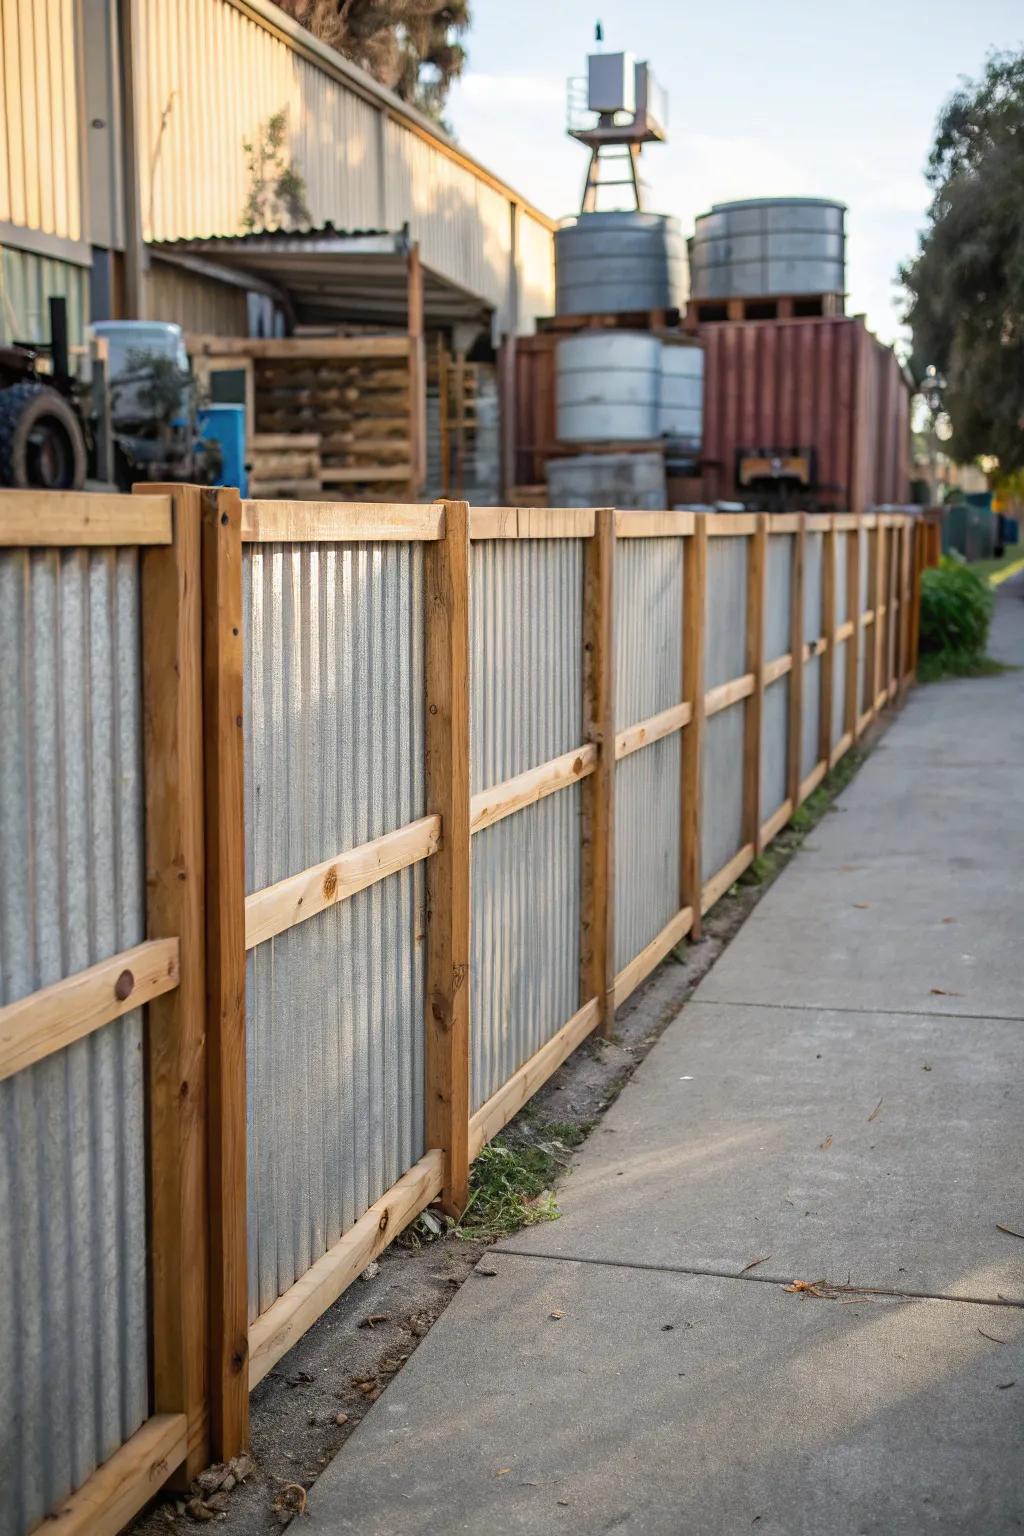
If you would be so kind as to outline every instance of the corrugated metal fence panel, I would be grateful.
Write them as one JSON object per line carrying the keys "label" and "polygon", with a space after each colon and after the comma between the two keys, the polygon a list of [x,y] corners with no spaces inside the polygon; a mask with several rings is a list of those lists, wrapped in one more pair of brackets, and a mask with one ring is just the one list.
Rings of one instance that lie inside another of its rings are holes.
{"label": "corrugated metal fence panel", "polygon": [[[854,642],[850,639],[839,644],[836,648],[833,679],[832,716],[830,745],[834,748],[845,732],[846,671],[849,657],[853,654],[851,648]],[[835,537],[835,619],[837,628],[845,623],[849,615],[848,593],[847,588],[850,534],[840,530]]]}
{"label": "corrugated metal fence panel", "polygon": [[[23,1536],[136,1431],[148,1413],[145,1134],[141,1013],[131,1013],[0,1084],[0,1371],[6,1410],[0,1441],[0,1534]],[[134,551],[9,551],[0,555],[0,868],[0,1004],[10,1003],[139,942],[145,937],[141,666],[138,557]]]}
{"label": "corrugated metal fence panel", "polygon": [[0,116],[0,220],[73,241],[82,240],[78,81],[76,73],[76,0],[50,0],[26,5],[23,0],[0,0],[0,88],[5,104]]}
{"label": "corrugated metal fence panel", "polygon": [[[578,1005],[581,786],[553,794],[474,836],[472,850],[472,1097],[477,1108],[575,1012]],[[472,545],[471,596],[471,782],[474,793],[577,747],[583,739],[582,656],[583,542],[576,540],[494,540]]]}
{"label": "corrugated metal fence panel", "polygon": [[813,657],[805,662],[802,687],[802,711],[800,769],[801,780],[811,772],[819,761],[819,740],[823,657]]}
{"label": "corrugated metal fence panel", "polygon": [[[741,702],[709,718],[705,724],[703,762],[702,848],[703,877],[706,882],[740,850],[742,831],[743,755],[745,703]],[[708,539],[705,632],[705,689],[710,689],[743,675],[746,667],[746,602],[748,541],[745,537],[718,536]]]}
{"label": "corrugated metal fence panel", "polygon": [[[874,702],[869,696],[871,692],[871,673],[868,663],[869,656],[873,656],[875,629],[874,624],[860,628],[860,650],[858,660],[858,684],[857,689],[858,713],[863,713]],[[872,604],[874,541],[875,536],[869,529],[859,528],[856,535],[860,544],[860,613],[864,614]]]}
{"label": "corrugated metal fence panel", "polygon": [[[679,909],[681,736],[677,733],[622,760],[615,770],[615,966],[616,972],[645,947]],[[615,621],[615,720],[617,732],[682,701],[683,540],[677,539],[629,539],[617,543],[614,589]]]}
{"label": "corrugated metal fence panel", "polygon": [[617,973],[653,939],[680,909],[681,734],[677,732],[628,756],[616,765],[615,792],[615,860],[614,965]]}
{"label": "corrugated metal fence panel", "polygon": [[702,873],[705,882],[715,875],[742,847],[744,726],[746,703],[742,702],[731,706],[707,720],[704,732],[702,829]]}
{"label": "corrugated metal fence panel", "polygon": [[760,813],[762,824],[778,811],[787,796],[789,678],[785,676],[765,688],[762,718]]}
{"label": "corrugated metal fence panel", "polygon": [[764,616],[764,653],[766,661],[772,661],[790,651],[790,603],[793,535],[771,534],[767,540]]}
{"label": "corrugated metal fence panel", "polygon": [[80,346],[84,339],[89,307],[89,268],[8,247],[0,249],[0,342],[15,340],[41,342],[50,340],[49,296],[63,296],[67,301],[69,343]]}
{"label": "corrugated metal fence panel", "polygon": [[705,631],[704,682],[706,690],[742,676],[746,669],[746,606],[748,539],[737,536],[708,538]]}
{"label": "corrugated metal fence panel", "polygon": [[[814,644],[823,634],[823,582],[824,536],[823,532],[809,531],[805,534],[803,594],[804,598],[803,631],[804,642]],[[812,658],[804,664],[802,692],[801,779],[810,773],[818,761],[822,668],[822,658]]]}
{"label": "corrugated metal fence panel", "polygon": [[809,531],[805,536],[803,593],[804,597],[803,633],[805,642],[814,642],[821,636],[823,623],[823,581],[824,533]]}
{"label": "corrugated metal fence panel", "polygon": [[[423,1153],[423,873],[419,865],[385,880],[258,947],[248,957],[247,987],[250,1314],[256,1317],[282,1293]],[[423,687],[423,556],[417,545],[248,546],[244,561],[246,882],[250,893],[425,815]]]}

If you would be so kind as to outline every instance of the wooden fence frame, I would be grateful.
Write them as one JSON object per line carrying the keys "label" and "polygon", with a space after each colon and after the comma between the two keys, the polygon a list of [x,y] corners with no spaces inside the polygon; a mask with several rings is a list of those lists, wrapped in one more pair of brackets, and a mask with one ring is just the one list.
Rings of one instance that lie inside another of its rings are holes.
{"label": "wooden fence frame", "polygon": [[[465,502],[399,505],[240,501],[236,491],[143,487],[145,496],[42,499],[11,493],[0,501],[0,544],[145,544],[142,560],[148,927],[147,944],[0,1011],[0,1071],[15,1071],[111,1018],[110,987],[131,970],[134,1002],[147,1001],[154,1417],[57,1512],[71,1532],[114,1533],[170,1475],[191,1478],[210,1456],[235,1455],[248,1441],[248,1392],[408,1223],[437,1198],[452,1215],[464,1209],[470,1162],[593,1030],[611,1033],[618,1008],[743,872],[874,719],[906,690],[916,658],[916,616],[922,559],[914,521],[899,514],[712,514],[571,509],[470,508]],[[245,955],[247,950],[403,868],[426,865],[426,1153],[250,1326],[247,1313]],[[424,665],[428,810],[420,819],[247,896],[244,885],[242,555],[245,542],[422,542],[425,547]],[[577,1012],[476,1111],[470,1114],[470,858],[473,833],[577,782],[584,792],[580,987]],[[584,726],[579,746],[506,782],[469,794],[470,542],[540,538],[582,541]],[[677,732],[681,734],[679,909],[645,949],[613,973],[615,762]],[[683,636],[679,702],[648,719],[616,727],[613,706],[614,555],[618,539],[679,539]],[[706,719],[735,706],[744,708],[743,847],[718,871],[701,868],[702,760]],[[709,537],[748,541],[744,674],[706,690],[703,663]],[[765,818],[759,795],[764,689],[789,674],[787,798]],[[773,533],[793,536],[788,651],[768,658],[764,647],[767,547]],[[814,768],[800,778],[803,669],[813,656],[821,659],[819,734]],[[816,635],[804,636],[803,570],[807,535],[823,534],[822,610]],[[835,657],[846,646],[843,736],[832,745]],[[836,549],[846,539],[846,618],[837,624]],[[867,610],[859,608],[862,534],[870,577]],[[866,700],[857,690],[858,656],[863,650]]]}
{"label": "wooden fence frame", "polygon": [[134,547],[140,550],[141,646],[144,734],[146,941],[0,1009],[0,1075],[8,1077],[137,1007],[145,1006],[149,1306],[151,1322],[150,1415],[130,1439],[46,1517],[70,1536],[114,1536],[170,1477],[185,1485],[209,1461],[207,1304],[206,1089],[204,982],[201,613],[199,492],[191,487],[153,485],[141,496],[0,492],[0,548]]}

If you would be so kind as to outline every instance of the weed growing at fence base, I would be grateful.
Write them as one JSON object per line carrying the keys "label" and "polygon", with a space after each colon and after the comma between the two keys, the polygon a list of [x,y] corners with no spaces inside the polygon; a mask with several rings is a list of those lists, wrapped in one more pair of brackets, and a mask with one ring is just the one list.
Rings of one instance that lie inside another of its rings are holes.
{"label": "weed growing at fence base", "polygon": [[757,886],[769,884],[781,870],[803,838],[820,820],[836,797],[853,780],[867,754],[853,746],[843,756],[818,787],[793,814],[785,829],[771,846],[758,855],[736,883],[741,886]]}
{"label": "weed growing at fence base", "polygon": [[993,676],[1017,669],[990,656],[956,652],[930,652],[919,655],[918,678],[920,682],[927,683],[956,678],[971,678]]}
{"label": "weed growing at fence base", "polygon": [[468,1238],[494,1240],[508,1235],[524,1226],[557,1219],[559,1212],[550,1188],[558,1172],[568,1164],[568,1153],[585,1139],[590,1126],[551,1123],[535,1131],[527,1120],[504,1132],[481,1150],[470,1169],[470,1200],[458,1226],[458,1235]]}

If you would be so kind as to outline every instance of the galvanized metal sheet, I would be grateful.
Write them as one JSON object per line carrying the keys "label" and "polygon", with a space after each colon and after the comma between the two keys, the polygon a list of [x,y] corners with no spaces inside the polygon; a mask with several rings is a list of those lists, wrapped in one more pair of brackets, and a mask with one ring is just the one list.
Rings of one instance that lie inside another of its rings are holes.
{"label": "galvanized metal sheet", "polygon": [[789,677],[785,676],[765,688],[763,705],[761,754],[760,809],[762,824],[779,809],[787,797]]}
{"label": "galvanized metal sheet", "polygon": [[848,576],[849,540],[851,535],[841,530],[835,536],[835,608],[836,624],[841,625],[848,618],[847,583]]}
{"label": "galvanized metal sheet", "polygon": [[657,935],[680,908],[681,734],[676,732],[618,762],[615,781],[615,850],[614,965],[617,973]]}
{"label": "galvanized metal sheet", "polygon": [[63,296],[67,303],[68,338],[71,345],[81,345],[84,340],[89,308],[89,268],[5,246],[0,249],[0,343],[17,340],[42,343],[50,340],[49,296]]}
{"label": "galvanized metal sheet", "polygon": [[845,706],[846,674],[851,642],[847,641],[836,647],[833,686],[832,711],[830,746],[833,750],[845,732]]}
{"label": "galvanized metal sheet", "polygon": [[822,675],[822,657],[813,657],[805,663],[802,689],[800,775],[802,780],[813,770],[820,758],[819,740]]}
{"label": "galvanized metal sheet", "polygon": [[765,581],[764,620],[764,653],[766,661],[772,661],[790,651],[790,604],[793,548],[794,536],[784,534],[770,534],[767,541]]}
{"label": "galvanized metal sheet", "polygon": [[582,785],[575,785],[531,805],[474,836],[472,846],[471,1007],[471,1092],[474,1111],[575,1014],[579,1005],[579,960]]}
{"label": "galvanized metal sheet", "polygon": [[488,788],[577,747],[583,740],[582,658],[583,540],[492,540],[473,543],[471,559],[471,791]]}
{"label": "galvanized metal sheet", "polygon": [[[516,813],[473,837],[472,863],[472,1015],[470,1048],[473,1102],[477,1108],[575,1012],[578,1006],[581,787],[576,785]],[[495,540],[473,544],[471,578],[471,780],[474,793],[578,747],[583,739],[583,543],[579,540]]]}
{"label": "galvanized metal sheet", "polygon": [[803,597],[804,595],[803,634],[805,642],[814,642],[823,634],[823,583],[824,533],[810,531],[805,534]]}
{"label": "galvanized metal sheet", "polygon": [[716,874],[742,848],[743,794],[743,756],[745,703],[740,702],[710,718],[705,724],[703,762],[702,849],[702,869],[705,882]]}
{"label": "galvanized metal sheet", "polygon": [[[423,1153],[423,869],[393,876],[256,949],[248,959],[247,1010],[250,1314],[256,1317],[286,1289]],[[414,545],[250,545],[244,560],[246,880],[250,893],[424,815],[423,552]]]}
{"label": "galvanized metal sheet", "polygon": [[[0,1372],[6,1408],[0,1434],[1,1536],[23,1536],[136,1431],[148,1413],[145,1139],[141,1014],[133,1012],[0,1084]],[[0,868],[0,1005],[8,1004],[141,941],[145,934],[139,571],[135,551],[0,553]]]}
{"label": "galvanized metal sheet", "polygon": [[614,584],[615,657],[614,663],[616,731],[635,724],[679,703],[682,698],[683,568],[684,540],[676,538],[624,539],[617,542]]}
{"label": "galvanized metal sheet", "polygon": [[746,669],[746,608],[748,539],[737,535],[708,538],[704,665],[706,690],[743,675]]}

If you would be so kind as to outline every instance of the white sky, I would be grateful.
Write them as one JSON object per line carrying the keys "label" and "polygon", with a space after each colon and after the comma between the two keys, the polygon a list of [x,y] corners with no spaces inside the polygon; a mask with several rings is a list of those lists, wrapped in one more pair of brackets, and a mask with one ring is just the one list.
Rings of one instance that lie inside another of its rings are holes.
{"label": "white sky", "polygon": [[475,0],[466,77],[452,89],[447,114],[464,148],[554,217],[577,212],[587,156],[583,148],[565,136],[565,78],[583,73],[597,16],[604,22],[605,51],[628,50],[650,61],[669,98],[669,143],[645,148],[642,164],[652,210],[675,214],[689,235],[695,216],[715,202],[746,196],[815,195],[847,203],[849,312],[865,312],[872,328],[888,342],[900,334],[895,269],[914,249],[930,196],[922,174],[938,111],[963,74],[977,76],[990,49],[1024,49],[1024,0],[937,0],[920,5],[881,0],[718,0],[714,5],[645,0]]}

